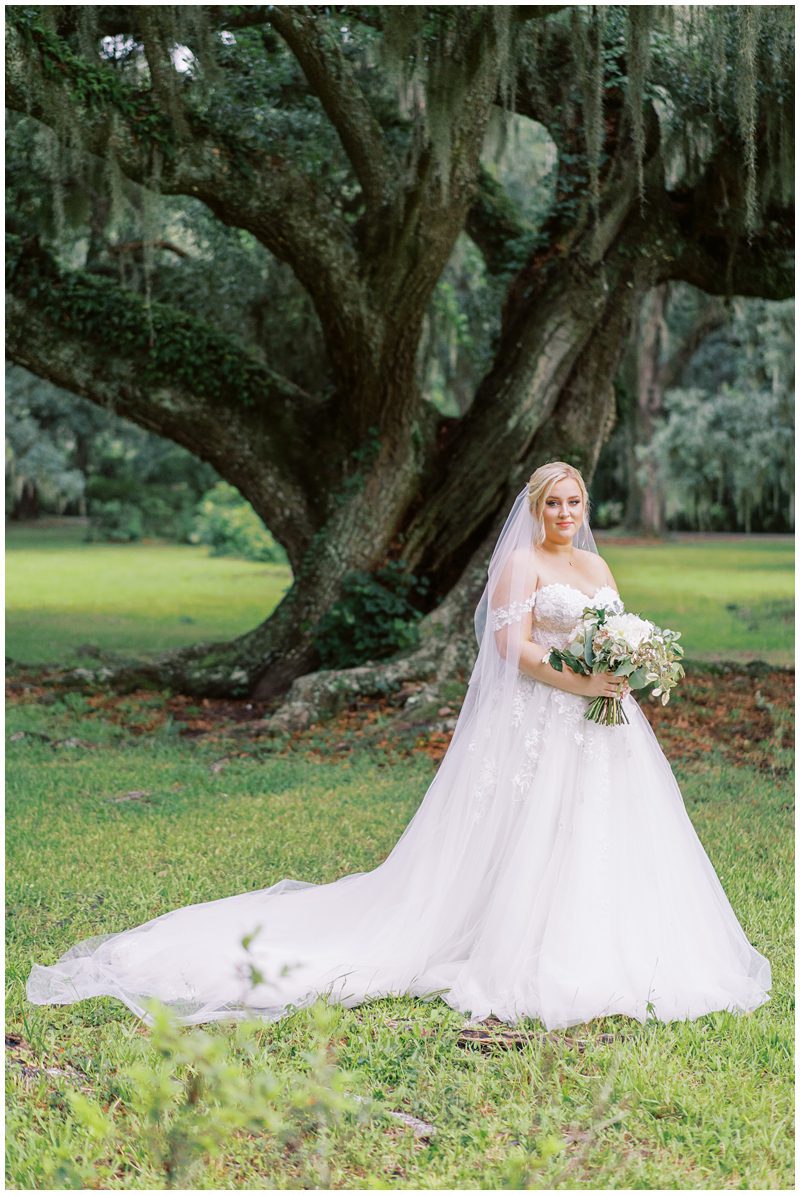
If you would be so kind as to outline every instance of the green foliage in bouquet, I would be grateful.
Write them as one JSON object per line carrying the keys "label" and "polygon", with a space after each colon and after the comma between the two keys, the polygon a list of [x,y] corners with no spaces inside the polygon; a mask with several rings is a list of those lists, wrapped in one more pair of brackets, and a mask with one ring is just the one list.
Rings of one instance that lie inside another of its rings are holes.
{"label": "green foliage in bouquet", "polygon": [[[620,613],[605,607],[586,606],[580,620],[571,634],[568,647],[564,649],[551,648],[548,663],[560,673],[565,665],[578,674],[587,675],[606,671],[625,678],[631,691],[652,687],[650,697],[659,698],[664,706],[668,703],[671,690],[685,674],[682,662],[684,648],[677,642],[681,633],[667,628],[660,628],[650,621],[628,613]],[[629,721],[619,699],[608,697],[596,697],[586,711],[586,719],[606,725],[620,725]]]}

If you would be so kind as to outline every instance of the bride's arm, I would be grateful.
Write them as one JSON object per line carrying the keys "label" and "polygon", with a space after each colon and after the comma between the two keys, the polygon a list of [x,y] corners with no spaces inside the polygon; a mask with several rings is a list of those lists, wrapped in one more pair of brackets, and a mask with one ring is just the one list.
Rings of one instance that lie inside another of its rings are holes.
{"label": "bride's arm", "polygon": [[610,585],[621,597],[619,588],[609,567],[606,561],[602,560],[604,566],[606,577],[606,584]]}
{"label": "bride's arm", "polygon": [[[574,672],[566,666],[561,673],[542,660],[548,648],[530,639],[532,628],[532,614],[530,610],[523,610],[521,615],[507,621],[495,630],[495,641],[500,655],[506,659],[510,653],[512,659],[517,659],[519,670],[537,680],[567,692],[586,697],[613,695],[614,690],[611,684],[611,674],[606,672],[585,676]],[[536,584],[536,575],[533,574],[526,589],[533,594]],[[498,587],[500,601],[504,600],[504,591]]]}
{"label": "bride's arm", "polygon": [[[563,671],[559,672],[543,660],[548,648],[526,638],[520,645],[518,666],[519,670],[539,681],[573,694],[590,698],[601,696],[619,696],[619,680],[613,673],[604,671],[585,676],[575,672],[565,665]],[[531,618],[528,614],[528,636],[530,633]]]}

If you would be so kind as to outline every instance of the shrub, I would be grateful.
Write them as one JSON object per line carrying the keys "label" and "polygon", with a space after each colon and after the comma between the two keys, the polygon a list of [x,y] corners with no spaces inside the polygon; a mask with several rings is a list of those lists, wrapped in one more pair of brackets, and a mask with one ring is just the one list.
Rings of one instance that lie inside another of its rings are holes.
{"label": "shrub", "polygon": [[419,578],[405,571],[398,562],[391,562],[373,574],[359,570],[352,571],[344,577],[342,596],[320,620],[314,640],[323,668],[339,668],[386,657],[414,646],[418,641],[418,623],[422,612],[411,603],[412,593],[424,594],[430,586],[426,578]]}
{"label": "shrub", "polygon": [[93,501],[90,506],[90,521],[85,537],[86,541],[105,540],[115,542],[128,542],[140,540],[145,536],[143,515],[140,507],[131,503],[113,499],[105,502]]}
{"label": "shrub", "polygon": [[87,541],[106,540],[116,542],[131,542],[147,537],[187,542],[191,530],[195,498],[188,484],[146,483],[129,475],[117,477],[94,477],[88,482],[86,491],[89,515],[89,526],[85,537]]}
{"label": "shrub", "polygon": [[594,512],[593,519],[593,525],[601,529],[609,528],[621,525],[624,515],[624,506],[622,502],[617,500],[609,500],[599,503]]}
{"label": "shrub", "polygon": [[331,1132],[345,1119],[357,1124],[371,1119],[371,1106],[357,1102],[347,1090],[349,1076],[338,1066],[333,1038],[342,1011],[319,1000],[306,1013],[297,1013],[310,1038],[302,1072],[282,1072],[269,1064],[269,1047],[263,1043],[264,1025],[256,1020],[240,1021],[231,1034],[181,1028],[170,1010],[152,1001],[152,1031],[137,1042],[138,1060],[116,1079],[117,1099],[107,1108],[94,1098],[77,1092],[69,1092],[67,1119],[82,1130],[80,1145],[74,1136],[67,1147],[54,1150],[51,1180],[63,1187],[87,1188],[99,1185],[96,1177],[110,1155],[124,1161],[127,1168],[157,1176],[166,1189],[197,1189],[193,1184],[207,1185],[209,1163],[235,1144],[237,1137],[258,1135],[265,1164],[289,1150],[303,1187],[329,1189],[331,1178]]}
{"label": "shrub", "polygon": [[234,487],[225,482],[219,482],[205,494],[197,505],[192,530],[189,536],[190,542],[208,544],[211,555],[233,555],[256,561],[282,563],[287,561],[285,551],[275,540],[251,506]]}

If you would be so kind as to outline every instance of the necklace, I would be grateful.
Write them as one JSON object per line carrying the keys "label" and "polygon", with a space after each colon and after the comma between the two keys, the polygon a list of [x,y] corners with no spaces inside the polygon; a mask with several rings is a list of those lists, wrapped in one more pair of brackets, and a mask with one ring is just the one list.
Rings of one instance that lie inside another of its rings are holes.
{"label": "necklace", "polygon": [[574,559],[575,551],[574,546],[571,550],[569,559],[568,563],[570,567],[574,567]]}

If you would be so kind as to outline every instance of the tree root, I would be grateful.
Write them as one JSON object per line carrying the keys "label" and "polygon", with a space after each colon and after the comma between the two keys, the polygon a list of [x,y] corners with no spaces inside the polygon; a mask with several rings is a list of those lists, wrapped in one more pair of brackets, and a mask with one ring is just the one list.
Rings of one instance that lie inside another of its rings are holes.
{"label": "tree root", "polygon": [[446,718],[439,729],[450,730],[455,723],[455,711],[450,710],[453,687],[464,688],[471,663],[469,646],[463,638],[455,637],[444,644],[427,642],[410,653],[384,661],[372,661],[362,665],[342,670],[323,670],[295,679],[279,708],[262,723],[267,732],[283,733],[302,730],[330,718],[343,708],[359,699],[374,697],[390,697],[392,705],[401,709],[404,717],[423,711],[439,711],[438,716]]}
{"label": "tree root", "polygon": [[404,717],[410,712],[446,708],[438,716],[447,719],[436,728],[446,731],[452,729],[457,714],[449,708],[455,686],[461,692],[469,677],[476,655],[472,624],[476,591],[481,591],[483,568],[473,566],[442,602],[420,622],[420,644],[406,654],[341,670],[324,670],[301,676],[293,682],[282,703],[263,723],[265,730],[281,733],[303,729],[331,717],[348,704],[361,698],[392,695],[392,704],[402,708]]}

